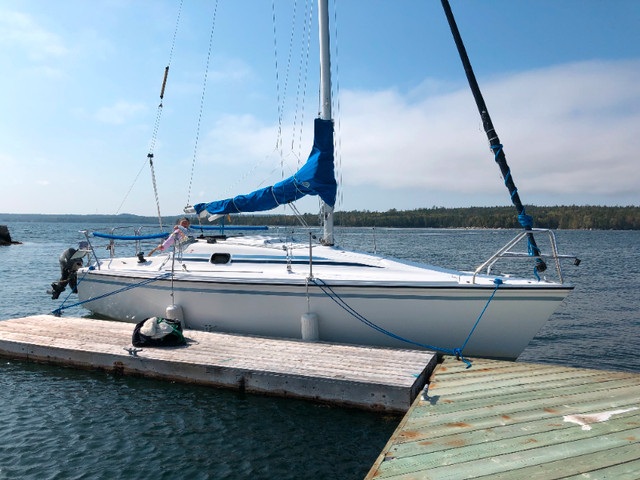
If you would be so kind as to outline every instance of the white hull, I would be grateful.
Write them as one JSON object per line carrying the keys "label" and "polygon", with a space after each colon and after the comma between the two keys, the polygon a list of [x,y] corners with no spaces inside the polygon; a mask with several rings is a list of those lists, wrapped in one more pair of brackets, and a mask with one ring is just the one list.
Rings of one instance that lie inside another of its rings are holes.
{"label": "white hull", "polygon": [[[290,270],[286,269],[287,255],[280,246],[245,238],[237,242],[230,240],[211,245],[201,241],[187,246],[181,261],[177,257],[173,279],[166,278],[85,303],[85,307],[96,313],[119,320],[138,322],[150,316],[165,316],[166,308],[173,303],[182,307],[186,328],[293,338],[301,338],[301,316],[309,311],[317,315],[320,341],[413,348],[418,347],[376,331],[348,313],[312,282],[306,285],[309,274],[308,248],[298,244],[289,250]],[[323,280],[350,307],[371,322],[396,335],[417,343],[451,350],[462,346],[495,289],[494,277],[479,277],[474,285],[469,274],[391,260],[376,256],[343,251],[337,248],[316,246],[313,251],[313,275],[318,281]],[[504,284],[499,287],[463,351],[464,355],[495,358],[517,358],[573,287],[556,283],[503,278]],[[101,265],[99,270],[79,272],[79,299],[83,301],[110,293],[171,271],[171,258],[163,255],[141,265],[134,258],[118,259]],[[230,255],[231,261],[222,265],[210,263],[211,255],[222,252]]]}

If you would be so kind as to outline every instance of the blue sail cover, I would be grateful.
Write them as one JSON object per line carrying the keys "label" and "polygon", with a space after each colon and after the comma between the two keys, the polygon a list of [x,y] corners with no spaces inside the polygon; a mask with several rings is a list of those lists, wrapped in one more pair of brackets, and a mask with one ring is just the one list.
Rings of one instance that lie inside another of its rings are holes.
{"label": "blue sail cover", "polygon": [[246,195],[241,195],[228,199],[193,205],[198,214],[205,210],[211,215],[220,214],[265,211],[273,209],[283,204],[289,203],[307,195],[319,195],[325,203],[332,207],[335,203],[337,188],[334,172],[333,120],[317,119],[314,124],[314,145],[306,163],[292,176],[274,185],[258,190]]}

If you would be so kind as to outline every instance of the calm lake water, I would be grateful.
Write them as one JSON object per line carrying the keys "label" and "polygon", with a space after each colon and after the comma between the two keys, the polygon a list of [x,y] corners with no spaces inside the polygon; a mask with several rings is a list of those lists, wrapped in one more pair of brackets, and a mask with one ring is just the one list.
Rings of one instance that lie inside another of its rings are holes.
{"label": "calm lake water", "polygon": [[[205,479],[301,479],[305,478],[362,479],[397,425],[399,417],[317,405],[307,402],[246,395],[235,392],[40,365],[0,359],[0,478],[69,479],[94,478]],[[582,265],[564,264],[565,279],[577,286],[524,352],[518,360],[640,373],[640,358],[636,352],[640,341],[640,231],[561,231],[556,233],[562,253],[580,256]],[[45,293],[51,282],[59,278],[58,256],[81,239],[79,228],[105,229],[104,225],[8,222],[12,237],[24,244],[0,248],[0,320],[51,312],[68,293],[55,302]],[[474,269],[516,233],[508,230],[340,229],[335,237],[342,246],[460,269]],[[66,311],[64,316],[86,316],[88,312],[78,307]],[[537,243],[545,248],[541,237]]]}

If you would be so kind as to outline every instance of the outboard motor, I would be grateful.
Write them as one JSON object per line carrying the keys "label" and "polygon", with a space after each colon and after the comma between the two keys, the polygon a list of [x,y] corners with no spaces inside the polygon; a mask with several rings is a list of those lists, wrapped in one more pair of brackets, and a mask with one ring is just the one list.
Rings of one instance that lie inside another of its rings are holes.
{"label": "outboard motor", "polygon": [[51,284],[52,289],[47,292],[51,294],[53,299],[57,299],[62,292],[64,291],[67,284],[72,288],[73,293],[77,292],[76,288],[77,284],[77,271],[83,264],[81,256],[85,256],[83,252],[80,256],[73,257],[79,251],[73,248],[69,248],[63,252],[59,259],[61,274],[60,280]]}

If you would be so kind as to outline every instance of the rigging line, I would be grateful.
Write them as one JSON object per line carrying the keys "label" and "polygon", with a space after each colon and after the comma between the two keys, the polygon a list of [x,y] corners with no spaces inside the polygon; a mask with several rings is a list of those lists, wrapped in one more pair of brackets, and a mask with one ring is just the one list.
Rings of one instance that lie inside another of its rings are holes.
{"label": "rigging line", "polygon": [[[168,61],[165,71],[160,96],[161,101],[158,107],[151,140],[149,154],[153,155],[162,112],[163,103],[162,103],[169,69],[171,64],[180,22],[181,14],[184,0],[180,0],[176,22],[172,39]],[[143,163],[141,168],[124,197],[115,214],[119,214],[122,208],[138,179],[147,161],[146,159]],[[154,192],[156,200],[156,204],[160,221],[160,228],[162,232],[162,222],[160,214],[160,208],[157,191],[157,187],[155,183],[155,174],[153,170],[152,162],[150,162],[150,166],[153,179]]]}
{"label": "rigging line", "polygon": [[289,47],[287,55],[287,64],[285,70],[283,90],[280,96],[279,74],[277,58],[278,54],[277,43],[277,25],[275,5],[275,0],[272,0],[272,14],[274,42],[274,50],[276,74],[276,78],[278,94],[278,130],[276,142],[277,148],[280,154],[281,179],[285,179],[284,167],[283,136],[283,129],[284,113],[288,87],[289,77],[291,69],[291,61],[296,28],[296,20],[298,4],[297,0],[294,3],[291,27],[291,33],[289,39]]}
{"label": "rigging line", "polygon": [[282,112],[280,96],[280,85],[278,61],[277,35],[276,28],[276,13],[275,0],[272,0],[272,14],[273,38],[274,54],[275,70],[276,90],[276,94],[278,117],[278,126],[275,149],[279,152],[281,150],[282,128]]}
{"label": "rigging line", "polygon": [[149,153],[147,156],[149,160],[153,189],[155,198],[158,216],[160,231],[163,232],[163,225],[161,213],[157,186],[154,167],[153,162],[153,153]]}
{"label": "rigging line", "polygon": [[215,28],[218,5],[218,0],[216,0],[213,11],[211,28],[208,47],[207,57],[204,75],[199,113],[197,122],[195,142],[188,188],[186,205],[190,205],[190,200],[196,163],[199,139],[203,114],[208,77],[208,73],[210,62]]}
{"label": "rigging line", "polygon": [[[301,38],[304,46],[305,37],[306,39],[306,49],[304,49],[305,54],[300,54],[300,63],[298,73],[298,79],[296,95],[296,101],[292,132],[291,150],[295,151],[295,144],[298,112],[300,112],[300,126],[298,142],[298,151],[297,155],[298,161],[297,165],[300,166],[302,155],[302,138],[304,122],[304,108],[306,96],[308,77],[308,68],[310,52],[311,25],[313,13],[313,3],[311,0],[305,3],[305,19],[309,19],[303,23],[303,30]],[[303,85],[301,94],[300,89],[301,84]],[[304,77],[304,84],[302,80]]]}
{"label": "rigging line", "polygon": [[336,123],[334,139],[334,158],[337,181],[337,186],[338,194],[336,200],[336,206],[343,204],[342,171],[341,138],[340,105],[340,87],[339,64],[339,57],[338,24],[337,2],[334,2],[334,45],[335,51],[334,60],[331,64],[332,68],[335,64],[335,95],[332,95],[332,100],[335,99],[335,115]]}
{"label": "rigging line", "polygon": [[147,159],[145,159],[142,164],[138,172],[129,188],[122,201],[115,213],[115,215],[118,215],[132,190],[136,183],[139,177],[147,164]]}
{"label": "rigging line", "polygon": [[309,226],[295,205],[294,202],[291,202],[287,204],[291,209],[296,217],[297,217],[301,224],[304,228],[309,228]]}
{"label": "rigging line", "polygon": [[184,0],[180,0],[180,2],[174,33],[172,40],[167,68],[169,68],[171,64],[176,42],[177,35],[179,22],[180,22],[181,14]]}
{"label": "rigging line", "polygon": [[289,42],[289,47],[287,61],[287,65],[285,70],[286,74],[285,75],[284,88],[282,100],[282,112],[284,112],[287,93],[288,88],[289,76],[291,69],[291,62],[293,50],[293,44],[295,33],[297,10],[298,2],[294,0],[294,6],[292,20],[291,32]]}

